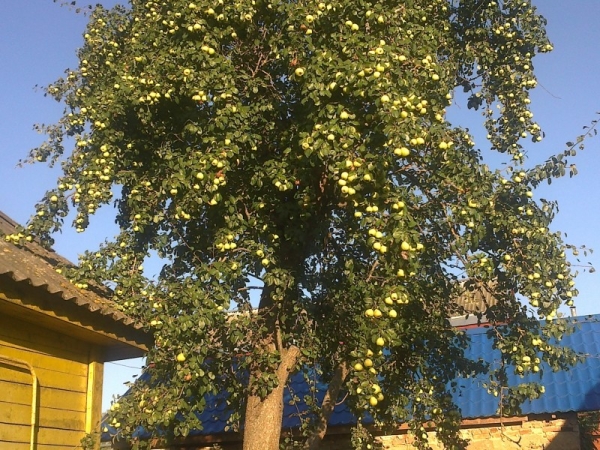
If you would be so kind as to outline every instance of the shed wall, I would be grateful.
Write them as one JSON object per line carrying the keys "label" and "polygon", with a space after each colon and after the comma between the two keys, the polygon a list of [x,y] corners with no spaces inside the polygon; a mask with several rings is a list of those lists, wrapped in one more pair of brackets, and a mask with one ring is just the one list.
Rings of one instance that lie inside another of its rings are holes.
{"label": "shed wall", "polygon": [[[39,327],[34,324],[15,317],[0,315],[0,356],[25,361],[33,367],[38,378],[39,387],[37,411],[36,440],[38,449],[77,448],[86,432],[95,430],[100,412],[99,399],[92,398],[95,383],[92,378],[88,381],[90,372],[95,378],[102,379],[102,365],[95,361],[96,350],[92,345],[75,340],[66,335]],[[0,362],[0,450],[14,450],[29,449],[32,396],[32,377],[28,370]]]}

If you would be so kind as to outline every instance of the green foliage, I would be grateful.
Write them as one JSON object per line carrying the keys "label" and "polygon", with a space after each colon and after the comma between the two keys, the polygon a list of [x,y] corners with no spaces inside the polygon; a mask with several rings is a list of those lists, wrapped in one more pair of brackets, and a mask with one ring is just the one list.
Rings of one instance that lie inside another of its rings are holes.
{"label": "green foliage", "polygon": [[596,411],[595,412],[583,413],[578,415],[578,421],[580,436],[580,444],[582,450],[595,450],[595,443],[597,439],[597,432],[600,421],[600,412]]}
{"label": "green foliage", "polygon": [[374,450],[383,448],[381,444],[374,437],[369,431],[369,430],[360,424],[353,428],[351,434],[351,445],[354,450],[369,450],[374,449]]}
{"label": "green foliage", "polygon": [[93,450],[98,447],[97,446],[100,438],[99,433],[86,433],[86,435],[81,439],[80,443],[83,450]]}
{"label": "green foliage", "polygon": [[[543,360],[555,371],[575,362],[575,355],[555,344],[568,329],[563,320],[549,320],[542,328],[535,317],[555,318],[558,307],[578,294],[561,234],[548,231],[557,205],[534,200],[532,190],[544,179],[564,174],[559,161],[549,160],[550,166],[528,168],[522,145],[524,137],[536,143],[543,137],[529,110],[529,92],[536,85],[532,57],[552,48],[544,32],[544,20],[527,1],[433,0],[386,1],[346,0],[333,4],[308,1],[132,0],[130,7],[96,8],[91,15],[77,67],[46,90],[65,105],[65,115],[57,124],[40,127],[50,138],[31,153],[31,160],[62,162],[64,175],[38,206],[27,232],[11,240],[34,234],[48,244],[72,207],[76,212],[73,227],[84,232],[97,209],[114,201],[120,234],[81,260],[81,268],[68,274],[81,289],[98,282],[112,288],[114,302],[153,331],[157,344],[149,353],[151,381],[137,383],[111,414],[125,437],[141,424],[151,431],[169,430],[166,436],[179,436],[201,426],[193,412],[205,408],[205,394],[227,391],[234,430],[243,418],[243,404],[250,393],[266,396],[279,382],[274,372],[285,350],[297,345],[302,351],[295,368],[319,367],[326,382],[342,362],[353,368],[345,383],[349,403],[359,416],[366,409],[381,423],[408,421],[422,448],[428,446],[420,431],[425,421],[437,426],[439,439],[448,445],[464,445],[457,435],[460,416],[447,390],[454,377],[489,371],[491,392],[508,391],[507,404],[539,394],[540,386],[507,387],[506,371],[539,372]],[[467,335],[451,327],[447,318],[463,310],[453,300],[470,291],[485,291],[498,300],[486,315],[497,328],[489,333],[503,358],[499,367],[466,360]],[[493,150],[508,154],[504,171],[489,169],[467,130],[448,122],[444,115],[457,87],[469,93],[468,108],[481,111]],[[159,278],[151,282],[143,276],[143,262],[155,254],[165,263]],[[260,313],[254,314],[251,291],[261,292]],[[74,149],[64,149],[65,137],[75,139]],[[274,351],[265,351],[264,341],[273,338]],[[320,406],[308,397],[313,412]]]}

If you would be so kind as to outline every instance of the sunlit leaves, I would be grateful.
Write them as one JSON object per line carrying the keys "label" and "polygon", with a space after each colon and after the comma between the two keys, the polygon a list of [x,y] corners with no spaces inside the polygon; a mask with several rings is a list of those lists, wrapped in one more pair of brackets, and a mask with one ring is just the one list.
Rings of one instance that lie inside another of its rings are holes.
{"label": "sunlit leaves", "polygon": [[[543,180],[565,173],[575,145],[543,166],[528,170],[521,142],[543,136],[529,110],[529,91],[536,85],[532,60],[536,53],[551,50],[540,18],[528,2],[463,1],[361,2],[209,1],[133,1],[128,8],[95,9],[85,33],[78,66],[46,91],[65,104],[65,115],[57,125],[41,128],[50,135],[47,143],[31,153],[34,160],[63,160],[64,175],[40,205],[28,231],[9,239],[18,241],[30,232],[48,241],[72,207],[76,211],[74,227],[83,232],[99,207],[115,202],[120,234],[97,251],[84,255],[79,272],[70,275],[82,288],[97,283],[110,287],[117,305],[152,329],[157,345],[149,352],[151,383],[137,383],[114,415],[129,436],[138,424],[153,432],[167,426],[180,435],[199,425],[192,411],[204,408],[204,393],[227,392],[233,427],[238,426],[250,379],[254,392],[264,396],[278,384],[275,371],[284,350],[296,345],[301,349],[296,369],[316,368],[327,382],[341,365],[352,367],[343,385],[358,416],[366,409],[379,421],[408,420],[418,438],[425,421],[437,424],[445,444],[462,444],[455,434],[461,417],[451,401],[452,379],[488,370],[482,363],[465,360],[466,335],[450,326],[448,317],[466,312],[453,300],[475,290],[495,299],[486,317],[499,327],[490,337],[500,351],[503,369],[490,373],[492,388],[512,392],[517,400],[539,393],[539,387],[507,387],[505,370],[536,373],[536,357],[559,369],[574,359],[552,343],[566,331],[558,320],[540,331],[535,315],[554,319],[558,307],[577,295],[561,236],[548,232],[556,205],[535,199],[532,190]],[[468,132],[444,118],[457,87],[471,93],[466,107],[482,111],[493,149],[510,154],[512,163],[502,172],[489,169]],[[156,280],[146,280],[142,264],[152,255],[165,265]],[[257,342],[276,334],[276,350],[267,352]],[[74,148],[65,151],[63,138],[74,137]],[[262,294],[262,311],[254,311]],[[313,413],[320,407],[308,398]]]}

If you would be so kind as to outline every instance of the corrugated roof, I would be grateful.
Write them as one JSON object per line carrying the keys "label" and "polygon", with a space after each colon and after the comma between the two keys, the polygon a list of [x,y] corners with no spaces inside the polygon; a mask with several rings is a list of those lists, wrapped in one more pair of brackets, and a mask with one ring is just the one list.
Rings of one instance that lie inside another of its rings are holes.
{"label": "corrugated roof", "polygon": [[[18,247],[0,238],[0,275],[8,276],[17,283],[26,283],[60,297],[64,300],[75,304],[92,312],[106,317],[137,329],[141,329],[141,325],[137,324],[134,320],[114,308],[114,303],[91,291],[78,289],[63,276],[55,271],[58,265],[73,266],[73,264],[53,251],[46,249],[34,242],[28,242],[24,245]],[[0,236],[14,233],[18,224],[5,214],[0,211]]]}
{"label": "corrugated roof", "polygon": [[[522,378],[509,373],[509,384],[513,385],[524,382],[538,382],[545,386],[546,393],[534,401],[526,401],[521,407],[523,414],[538,414],[568,412],[578,412],[600,410],[600,315],[573,318],[578,324],[574,333],[563,337],[560,344],[588,356],[585,362],[578,364],[566,371],[553,372],[549,366],[542,364],[540,374],[531,374]],[[455,396],[455,400],[460,407],[464,418],[478,418],[495,416],[499,400],[481,387],[485,377],[479,377],[466,380],[461,378],[460,383],[463,387],[460,396]],[[499,351],[492,349],[491,343],[485,335],[485,329],[469,329],[472,344],[467,356],[472,357],[480,356],[491,364],[498,364],[500,359]]]}
{"label": "corrugated roof", "polygon": [[[547,366],[543,366],[539,373],[522,378],[515,375],[509,376],[509,383],[514,384],[533,381],[542,383],[547,391],[537,400],[525,402],[522,406],[522,414],[547,414],[567,412],[579,412],[600,410],[600,315],[573,318],[578,324],[574,333],[563,338],[561,344],[589,357],[583,362],[566,371],[554,372]],[[454,400],[461,410],[464,419],[470,419],[494,417],[498,408],[498,398],[490,394],[482,387],[485,377],[457,380],[461,390],[454,395]],[[289,387],[285,390],[283,429],[297,428],[300,424],[298,414],[307,411],[306,405],[291,403],[292,393],[302,398],[309,393],[309,387],[302,374],[295,374],[290,378]],[[227,421],[230,415],[220,398],[212,396],[206,398],[208,407],[197,415],[204,424],[204,430],[191,432],[190,436],[218,434],[226,432]],[[472,359],[482,358],[491,364],[500,359],[499,351],[492,348],[492,342],[486,336],[487,328],[476,328],[465,331],[471,337],[471,346],[465,355]],[[356,419],[350,411],[346,402],[336,405],[328,426],[344,426],[356,423]],[[321,401],[327,386],[318,382],[317,400]],[[103,440],[108,440],[116,430],[110,428],[110,433],[103,433]],[[148,437],[143,430],[139,430],[139,437]],[[148,377],[144,373],[141,378]]]}
{"label": "corrugated roof", "polygon": [[[573,318],[577,323],[575,333],[563,337],[561,344],[581,354],[588,355],[585,362],[578,364],[566,371],[553,372],[549,366],[542,364],[540,372],[522,378],[511,373],[509,377],[509,384],[514,385],[525,382],[538,382],[545,386],[546,392],[539,399],[525,402],[521,407],[523,414],[544,414],[591,411],[600,410],[600,315]],[[460,409],[464,419],[494,417],[498,408],[498,399],[481,386],[486,380],[485,376],[472,378],[456,380],[461,387],[460,392],[454,395],[454,400]],[[473,359],[481,358],[493,365],[500,362],[500,352],[492,348],[492,341],[486,337],[487,328],[480,327],[465,331],[471,339],[471,346],[466,352],[466,357]],[[350,425],[356,421],[347,407],[343,403],[336,407],[335,416],[330,425]],[[294,377],[290,384],[294,391],[300,390],[299,384],[305,384],[301,378]],[[293,422],[291,418],[285,417],[284,426],[291,426]],[[326,390],[326,385],[319,385],[320,390]]]}

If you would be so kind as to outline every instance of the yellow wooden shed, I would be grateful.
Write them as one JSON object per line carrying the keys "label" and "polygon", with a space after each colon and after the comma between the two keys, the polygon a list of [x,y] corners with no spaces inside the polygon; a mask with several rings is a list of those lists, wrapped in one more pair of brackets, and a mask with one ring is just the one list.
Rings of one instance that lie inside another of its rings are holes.
{"label": "yellow wooden shed", "polygon": [[[0,450],[59,449],[71,449],[82,448],[80,442],[88,433],[92,435],[100,430],[103,371],[103,362],[142,356],[151,342],[151,338],[130,318],[115,309],[110,301],[90,291],[78,289],[55,270],[58,264],[70,264],[66,260],[34,243],[28,243],[22,247],[17,247],[0,238]],[[0,212],[0,235],[10,234],[15,231],[16,223]]]}

